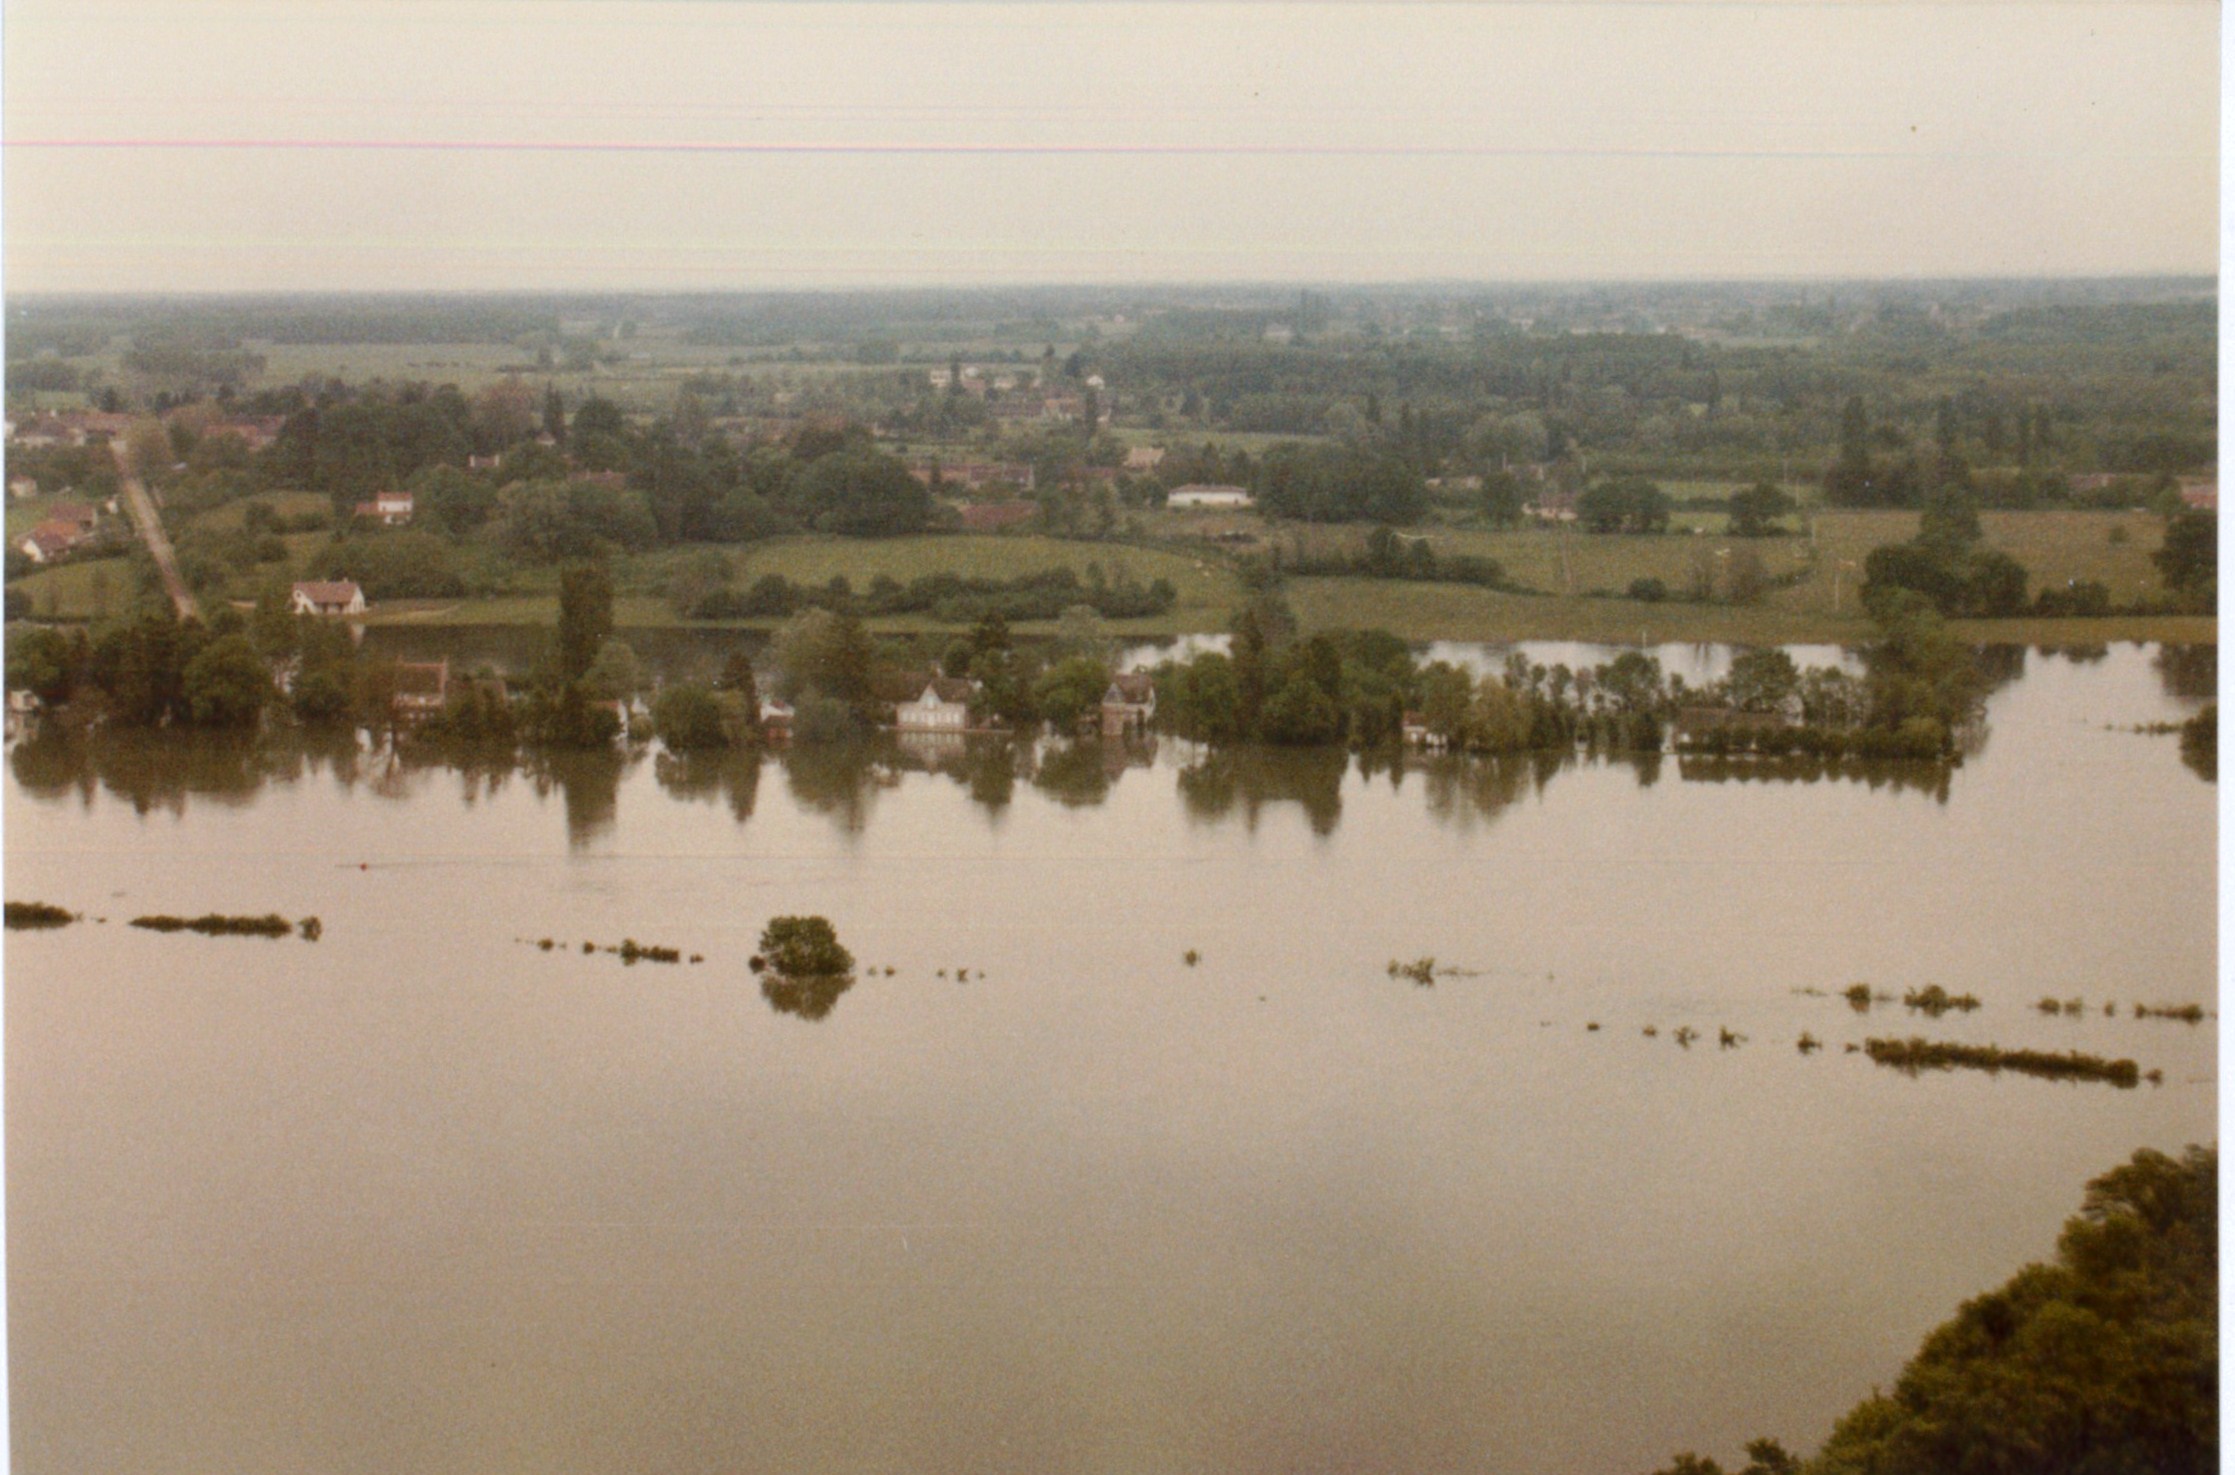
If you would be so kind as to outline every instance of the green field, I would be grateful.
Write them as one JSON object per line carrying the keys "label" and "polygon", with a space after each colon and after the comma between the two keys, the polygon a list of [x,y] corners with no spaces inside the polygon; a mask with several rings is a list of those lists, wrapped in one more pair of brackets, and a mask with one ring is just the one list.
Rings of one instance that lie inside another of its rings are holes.
{"label": "green field", "polygon": [[30,597],[32,609],[39,618],[72,621],[92,621],[127,613],[136,605],[136,582],[129,560],[124,556],[71,562],[27,576],[16,585]]}
{"label": "green field", "polygon": [[[1845,511],[1817,514],[1810,537],[1740,540],[1710,535],[1616,536],[1534,528],[1500,532],[1431,527],[1425,534],[1439,553],[1490,556],[1536,593],[1520,594],[1456,585],[1329,577],[1291,578],[1285,592],[1306,628],[1381,627],[1412,640],[1584,639],[1615,642],[1720,641],[1753,644],[1866,640],[1871,630],[1856,595],[1862,560],[1872,547],[1914,534],[1914,513]],[[1152,636],[1224,629],[1245,591],[1226,556],[1029,536],[924,536],[883,540],[800,537],[724,550],[738,588],[771,573],[808,586],[842,575],[859,591],[881,574],[903,583],[936,572],[1002,580],[1062,566],[1174,583],[1180,599],[1165,616],[1110,623],[1119,633]],[[2074,578],[2101,579],[2121,603],[2160,591],[2150,554],[2161,540],[2161,521],[2142,512],[1985,513],[1986,540],[2027,564],[2036,588]],[[2216,641],[2216,621],[2201,617],[2125,617],[2099,620],[1960,621],[1957,628],[1974,641],[2065,644],[2134,640]],[[400,602],[374,609],[375,623],[550,624],[556,615],[554,570],[513,571],[504,597]],[[1722,570],[1740,548],[1758,553],[1770,575],[1798,573],[1793,586],[1773,589],[1756,606],[1622,598],[1633,579],[1658,578],[1679,594],[1701,559]],[[92,568],[108,567],[108,606],[115,612],[130,598],[127,564],[114,559],[38,572],[21,581],[39,614],[70,620],[96,617]],[[630,628],[679,624],[662,594],[673,566],[706,550],[675,549],[624,560],[617,568],[617,620]],[[298,577],[323,534],[288,535],[290,561],[245,573],[227,593],[243,599],[274,579]],[[1360,542],[1362,530],[1308,529],[1301,536],[1328,549]],[[903,633],[945,628],[926,616],[871,621],[880,632]],[[1190,526],[1232,522],[1235,515],[1167,515],[1154,521]],[[238,519],[236,508],[210,514]]]}
{"label": "green field", "polygon": [[[242,527],[247,508],[252,504],[267,506],[283,518],[293,518],[314,514],[330,513],[332,505],[330,499],[322,494],[295,491],[263,493],[226,503],[192,517],[195,525],[213,529],[234,530]],[[171,515],[165,514],[166,526],[175,521]],[[182,528],[186,519],[177,519]]]}
{"label": "green field", "polygon": [[[1144,584],[1163,577],[1179,591],[1175,607],[1160,617],[1108,621],[1112,630],[1129,634],[1163,635],[1222,629],[1241,596],[1240,582],[1222,561],[1159,550],[1031,536],[924,536],[877,540],[808,537],[790,538],[725,551],[737,588],[774,573],[800,585],[822,585],[841,575],[859,592],[881,574],[904,584],[935,573],[1005,580],[1067,566],[1086,579],[1088,564],[1098,564],[1112,581],[1122,572]],[[487,624],[551,623],[556,617],[556,594],[537,592],[499,598],[415,602],[373,611],[373,620],[384,623]],[[637,627],[682,624],[658,593],[670,565],[706,550],[680,549],[630,560],[618,571],[617,623]],[[906,632],[945,628],[929,617],[907,616],[867,622],[879,631]],[[523,577],[519,584],[555,589],[552,577]]]}

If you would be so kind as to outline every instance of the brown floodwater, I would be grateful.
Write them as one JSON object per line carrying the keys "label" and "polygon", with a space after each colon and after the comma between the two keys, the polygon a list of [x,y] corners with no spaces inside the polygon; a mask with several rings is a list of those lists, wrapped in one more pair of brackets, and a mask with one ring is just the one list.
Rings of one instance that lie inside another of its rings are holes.
{"label": "brown floodwater", "polygon": [[[653,754],[493,770],[405,764],[361,745],[18,741],[5,780],[6,892],[108,919],[6,938],[8,1369],[18,1471],[1170,1471],[1645,1471],[1685,1447],[1729,1458],[1759,1433],[1809,1448],[1961,1302],[2049,1252],[2086,1179],[2134,1152],[2214,1138],[2216,1027],[2130,1018],[2131,1003],[2215,1003],[2216,791],[2179,761],[2174,738],[2114,729],[2186,716],[2209,688],[2208,656],[2127,648],[2004,656],[1982,746],[1954,773],[1570,758],[1379,764],[1326,756],[981,745],[681,763]],[[1842,1047],[1905,1034],[2132,1057],[2165,1080],[2133,1090],[1961,1072],[1904,1077]],[[745,965],[769,917],[825,914],[863,967],[850,989],[780,1010]],[[319,915],[322,941],[159,935],[123,925],[136,914]],[[1936,1020],[1828,996],[1854,982],[1976,993],[1981,1009]],[[705,957],[671,966],[579,951],[627,938]],[[1457,970],[1420,987],[1388,967],[1426,955]],[[2081,1017],[2037,1013],[2043,994],[2088,1000]],[[1675,650],[1671,665],[1705,673],[1721,653]]]}

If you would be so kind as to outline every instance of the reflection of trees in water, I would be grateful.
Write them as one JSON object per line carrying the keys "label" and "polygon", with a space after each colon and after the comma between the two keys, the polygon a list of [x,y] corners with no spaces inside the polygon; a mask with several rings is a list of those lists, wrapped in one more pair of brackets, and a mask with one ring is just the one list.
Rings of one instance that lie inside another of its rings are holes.
{"label": "reflection of trees in water", "polygon": [[2058,658],[2077,665],[2090,665],[2100,663],[2109,657],[2109,646],[2100,642],[2059,646],[2051,645],[2037,648],[2043,657]]}
{"label": "reflection of trees in water", "polygon": [[877,745],[866,742],[796,744],[783,755],[788,786],[795,800],[810,811],[835,817],[844,830],[857,833],[865,827],[877,791],[897,781],[897,768],[884,760]]}
{"label": "reflection of trees in water", "polygon": [[264,739],[242,734],[115,729],[83,734],[45,725],[32,737],[17,743],[10,755],[11,773],[25,792],[36,798],[61,798],[74,792],[86,803],[104,788],[143,815],[158,810],[182,815],[190,797],[237,807],[251,801],[267,781],[291,781],[328,767],[344,785],[353,785],[362,778],[362,760],[352,734],[326,735],[291,733]]}
{"label": "reflection of trees in water", "polygon": [[771,973],[761,977],[761,992],[773,1010],[811,1021],[820,1021],[831,1013],[840,997],[853,986],[856,980],[852,974],[823,974],[797,978]]}
{"label": "reflection of trees in water", "polygon": [[1348,769],[1349,753],[1339,748],[1283,749],[1253,747],[1209,752],[1200,762],[1180,770],[1177,787],[1191,817],[1202,820],[1221,821],[1239,809],[1246,827],[1254,832],[1263,806],[1290,801],[1302,805],[1314,834],[1327,835],[1333,831],[1341,815],[1341,783]]}
{"label": "reflection of trees in water", "polygon": [[1100,804],[1106,799],[1112,785],[1112,775],[1105,766],[1102,745],[1099,740],[1083,739],[1051,742],[1041,753],[1031,776],[1032,786],[1068,807],[1086,807]]}
{"label": "reflection of trees in water", "polygon": [[1563,767],[1575,761],[1572,755],[1507,754],[1475,756],[1446,755],[1427,758],[1420,763],[1427,813],[1442,824],[1470,828],[1476,823],[1492,823],[1523,797],[1540,791],[1550,776],[1538,759],[1551,756]]}
{"label": "reflection of trees in water", "polygon": [[2159,675],[2166,694],[2177,698],[2210,699],[2217,693],[2217,645],[2192,644],[2188,645],[2160,644],[2151,663]]}
{"label": "reflection of trees in water", "polygon": [[1981,698],[1990,696],[2023,676],[2029,648],[2022,645],[1996,644],[1977,647],[1974,652],[1974,664],[1984,681]]}
{"label": "reflection of trees in water", "polygon": [[546,798],[555,787],[561,795],[570,847],[579,848],[614,825],[617,812],[617,794],[621,776],[635,765],[636,757],[611,749],[538,755],[524,766],[537,796]]}
{"label": "reflection of trees in water", "polygon": [[1829,759],[1807,755],[1719,757],[1679,756],[1677,773],[1683,782],[1732,783],[1819,783],[1827,780],[1865,783],[1869,788],[1925,793],[1944,805],[1949,797],[1954,767],[1942,763],[1888,760]]}
{"label": "reflection of trees in water", "polygon": [[763,759],[759,751],[751,749],[677,755],[664,752],[655,759],[655,778],[664,791],[679,798],[707,801],[725,799],[736,822],[743,823],[751,818],[755,809]]}

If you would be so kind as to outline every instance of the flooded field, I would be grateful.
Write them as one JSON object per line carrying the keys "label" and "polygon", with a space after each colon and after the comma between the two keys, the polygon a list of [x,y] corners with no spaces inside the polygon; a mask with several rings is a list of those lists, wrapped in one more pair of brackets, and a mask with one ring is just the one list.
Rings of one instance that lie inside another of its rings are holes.
{"label": "flooded field", "polygon": [[[684,763],[653,751],[468,772],[354,744],[19,740],[6,779],[7,895],[84,915],[7,938],[6,1024],[11,1405],[22,1470],[668,1470],[1641,1471],[1687,1446],[1728,1457],[1757,1433],[1811,1449],[1837,1413],[1892,1377],[1927,1328],[2052,1245],[2085,1180],[2141,1148],[2214,1139],[2216,1019],[2136,1018],[2134,1006],[2215,1005],[2216,792],[2143,725],[2187,717],[2211,690],[2211,653],[2136,647],[2004,654],[1982,745],[1956,770],[1692,760],[1444,759],[971,742]],[[774,1007],[746,963],[770,917],[827,915],[861,966],[853,985],[812,1009]],[[2155,1084],[1883,1068],[1849,1044],[1907,1038],[2134,1060]],[[136,916],[319,918],[317,939],[133,929]],[[656,942],[704,963],[633,966],[607,947]],[[1931,1015],[1900,1001],[1934,984],[1979,1006]],[[1712,675],[1724,652],[1668,648],[1670,668]],[[712,666],[719,655],[681,645],[647,663]]]}

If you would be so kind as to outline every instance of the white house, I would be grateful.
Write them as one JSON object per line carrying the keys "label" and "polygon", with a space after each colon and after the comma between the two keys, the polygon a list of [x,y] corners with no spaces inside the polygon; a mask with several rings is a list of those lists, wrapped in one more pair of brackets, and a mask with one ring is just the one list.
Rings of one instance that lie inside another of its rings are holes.
{"label": "white house", "polygon": [[311,581],[292,584],[290,611],[299,615],[342,616],[363,614],[367,607],[360,587],[351,581],[320,582]]}
{"label": "white house", "polygon": [[377,521],[386,526],[395,526],[410,522],[413,514],[414,501],[412,492],[380,492],[371,502],[360,502],[355,505],[355,516],[362,520]]}
{"label": "white house", "polygon": [[969,681],[934,676],[927,684],[922,694],[916,700],[896,704],[896,725],[901,732],[962,732],[967,726],[969,701],[974,689]]}
{"label": "white house", "polygon": [[1245,488],[1227,485],[1189,484],[1173,489],[1167,496],[1167,507],[1175,509],[1208,509],[1231,510],[1247,509],[1254,505],[1254,498]]}

